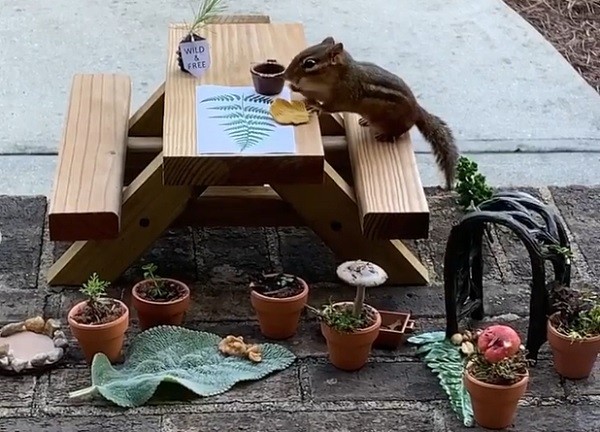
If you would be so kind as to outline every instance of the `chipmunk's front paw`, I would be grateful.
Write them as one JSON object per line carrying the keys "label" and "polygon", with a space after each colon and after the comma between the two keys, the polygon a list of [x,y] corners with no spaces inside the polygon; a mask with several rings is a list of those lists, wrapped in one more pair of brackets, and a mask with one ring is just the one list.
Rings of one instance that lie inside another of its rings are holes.
{"label": "chipmunk's front paw", "polygon": [[319,115],[321,114],[323,110],[321,106],[317,101],[311,100],[305,100],[305,104],[307,111],[311,114],[315,113],[313,114]]}
{"label": "chipmunk's front paw", "polygon": [[369,122],[366,118],[362,117],[361,117],[358,122],[359,125],[363,127],[367,127],[369,126]]}

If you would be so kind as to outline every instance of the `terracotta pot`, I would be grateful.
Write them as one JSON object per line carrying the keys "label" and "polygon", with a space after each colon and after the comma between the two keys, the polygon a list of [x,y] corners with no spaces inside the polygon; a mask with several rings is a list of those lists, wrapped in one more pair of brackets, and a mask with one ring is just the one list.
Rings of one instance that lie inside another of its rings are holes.
{"label": "terracotta pot", "polygon": [[[321,331],[327,342],[329,360],[333,365],[339,369],[349,371],[354,371],[362,368],[367,362],[372,346],[378,335],[382,320],[379,312],[374,308],[368,305],[364,305],[369,309],[375,319],[375,323],[364,329],[349,333],[345,333],[339,332],[328,326],[325,322],[321,322]],[[352,302],[342,302],[333,304],[335,306],[352,305]]]}
{"label": "terracotta pot", "polygon": [[561,334],[555,329],[551,323],[556,314],[554,314],[547,320],[547,339],[553,354],[553,361],[556,372],[562,376],[569,379],[583,379],[588,377],[591,373],[600,351],[600,335],[595,337],[579,340],[573,340]]}
{"label": "terracotta pot", "polygon": [[129,325],[129,310],[125,304],[118,300],[114,300],[124,308],[125,312],[117,319],[108,323],[97,325],[82,324],[75,321],[73,317],[87,301],[81,302],[72,307],[68,314],[68,322],[72,333],[79,343],[85,356],[87,363],[91,363],[95,354],[101,352],[105,354],[111,362],[115,362],[119,361],[124,341],[124,337]]}
{"label": "terracotta pot", "polygon": [[170,282],[181,286],[185,291],[185,296],[175,300],[166,302],[153,301],[142,298],[137,290],[150,281],[146,279],[136,283],[132,289],[132,304],[137,313],[140,327],[143,330],[160,325],[171,325],[178,326],[182,324],[184,316],[190,305],[190,289],[186,284],[178,280],[167,278],[161,278],[161,280]]}
{"label": "terracotta pot", "polygon": [[518,408],[518,403],[525,393],[529,379],[529,373],[519,382],[510,386],[494,385],[483,382],[476,379],[467,372],[463,375],[464,385],[470,396],[475,420],[480,426],[490,429],[503,429],[512,425]]}
{"label": "terracotta pot", "polygon": [[251,288],[251,304],[257,315],[261,332],[267,338],[278,340],[286,339],[292,337],[297,331],[301,314],[307,302],[309,289],[307,284],[302,278],[297,278],[301,283],[303,287],[302,292],[294,296],[285,298],[275,298],[262,295]]}
{"label": "terracotta pot", "polygon": [[265,62],[254,65],[250,68],[254,87],[256,92],[263,95],[270,96],[279,94],[283,89],[285,82],[283,75],[285,71],[285,67],[274,59],[270,59]]}

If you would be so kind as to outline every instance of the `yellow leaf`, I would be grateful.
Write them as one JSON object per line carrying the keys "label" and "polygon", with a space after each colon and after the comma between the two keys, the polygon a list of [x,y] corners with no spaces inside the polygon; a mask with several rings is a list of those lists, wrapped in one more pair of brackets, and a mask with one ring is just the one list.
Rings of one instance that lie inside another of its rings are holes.
{"label": "yellow leaf", "polygon": [[309,114],[305,106],[303,101],[297,100],[289,101],[281,98],[277,98],[270,104],[270,112],[273,118],[279,123],[285,125],[294,124],[294,125],[306,123],[309,121]]}

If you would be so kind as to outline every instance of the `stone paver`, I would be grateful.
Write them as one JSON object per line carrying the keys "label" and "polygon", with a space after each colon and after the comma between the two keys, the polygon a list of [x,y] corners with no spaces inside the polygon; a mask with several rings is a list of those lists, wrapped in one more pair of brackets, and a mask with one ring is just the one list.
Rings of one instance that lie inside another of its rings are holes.
{"label": "stone paver", "polygon": [[[139,410],[122,410],[100,398],[70,400],[68,392],[90,385],[90,374],[77,343],[66,328],[71,347],[60,367],[40,376],[3,377],[0,395],[0,431],[99,431],[110,429],[155,432],[202,430],[268,431],[273,430],[363,432],[411,431],[446,432],[467,430],[457,422],[435,377],[415,355],[416,348],[408,345],[393,351],[373,350],[371,360],[360,372],[348,373],[337,370],[328,362],[326,345],[316,320],[305,312],[297,335],[280,343],[295,352],[299,361],[288,369],[255,382],[241,384],[221,395],[202,399],[172,386],[161,387],[159,395]],[[193,285],[192,305],[186,320],[187,327],[222,335],[239,334],[252,341],[263,342],[249,299],[247,282],[261,271],[282,269],[299,273],[311,281],[310,303],[315,306],[326,301],[353,298],[353,289],[335,281],[335,258],[308,229],[297,227],[281,229],[176,229],[163,236],[125,276],[111,287],[109,294],[131,304],[130,285],[140,277],[140,264],[153,260],[166,276],[182,277]],[[52,260],[66,245],[43,244],[45,200],[0,197],[0,218],[3,234],[11,239],[26,237],[26,243],[11,241],[0,245],[2,256],[13,260],[0,265],[0,275],[4,281],[19,280],[25,285],[0,284],[0,323],[20,319],[41,312],[64,320],[70,306],[81,299],[81,294],[70,288],[51,290],[37,274],[39,265]],[[539,364],[531,370],[531,382],[512,431],[556,431],[589,432],[599,430],[600,398],[600,365],[588,380],[574,381],[560,379],[553,368],[547,344],[542,347]],[[449,229],[461,215],[452,207],[454,198],[436,189],[427,189],[432,215],[431,239],[410,244],[425,263],[433,264],[434,278],[430,287],[379,287],[369,290],[366,301],[378,308],[410,310],[417,322],[417,332],[443,329],[445,325],[441,262]],[[486,321],[511,325],[526,337],[529,294],[526,273],[520,271],[527,258],[496,229],[497,240],[487,246],[485,295]],[[591,227],[595,229],[600,212],[600,189],[556,188],[551,195],[566,220],[582,258],[580,275],[594,278],[600,262]],[[134,311],[125,347],[139,331]],[[37,254],[36,261],[27,261],[25,243]]]}

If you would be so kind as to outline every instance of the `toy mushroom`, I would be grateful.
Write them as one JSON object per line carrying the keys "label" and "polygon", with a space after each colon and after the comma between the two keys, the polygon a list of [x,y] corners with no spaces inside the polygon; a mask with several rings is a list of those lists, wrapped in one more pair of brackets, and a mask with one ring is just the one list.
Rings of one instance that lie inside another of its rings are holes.
{"label": "toy mushroom", "polygon": [[375,264],[367,261],[358,260],[347,261],[339,265],[336,272],[338,277],[344,282],[352,286],[356,286],[356,297],[354,303],[354,315],[358,317],[361,315],[364,303],[365,291],[367,287],[373,287],[381,285],[388,279],[388,275],[382,268]]}

